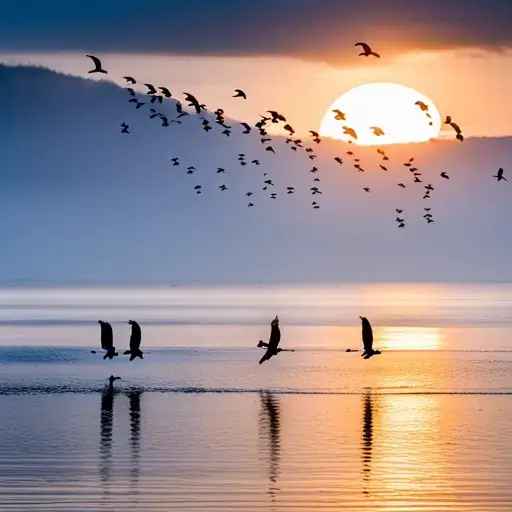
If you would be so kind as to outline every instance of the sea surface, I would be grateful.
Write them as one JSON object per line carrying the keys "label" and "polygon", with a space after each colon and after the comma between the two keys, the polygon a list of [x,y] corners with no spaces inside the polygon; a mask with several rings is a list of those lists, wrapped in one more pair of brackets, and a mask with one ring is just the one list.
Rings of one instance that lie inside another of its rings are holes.
{"label": "sea surface", "polygon": [[[288,511],[490,512],[512,511],[512,284],[452,285],[381,284],[377,285],[192,287],[11,287],[0,289],[0,511]],[[104,361],[99,346],[99,319],[112,322],[116,347],[121,354],[128,346],[131,318],[142,324],[144,360],[128,361],[127,355]],[[258,366],[262,351],[255,346],[260,339],[267,341],[272,317],[280,315],[283,348],[291,349]],[[346,348],[361,349],[360,314],[373,323],[375,343],[383,353],[366,361]],[[122,377],[109,386],[109,375]]]}

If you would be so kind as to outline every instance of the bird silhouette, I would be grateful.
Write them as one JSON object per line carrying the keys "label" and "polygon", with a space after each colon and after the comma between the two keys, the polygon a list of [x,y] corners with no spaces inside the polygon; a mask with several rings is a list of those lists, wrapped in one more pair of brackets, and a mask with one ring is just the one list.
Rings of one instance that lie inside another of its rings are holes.
{"label": "bird silhouette", "polygon": [[131,88],[126,88],[126,90],[130,95],[130,96],[134,97],[136,95],[135,91]]}
{"label": "bird silhouette", "polygon": [[127,124],[123,122],[121,125],[122,130],[121,133],[125,133],[128,134],[131,132],[128,131],[129,125],[127,125]]}
{"label": "bird silhouette", "polygon": [[331,111],[334,113],[335,113],[335,120],[345,121],[346,119],[346,115],[338,109],[335,109]]}
{"label": "bird silhouette", "polygon": [[124,352],[124,355],[130,355],[130,361],[133,361],[137,357],[143,359],[143,353],[140,349],[140,346],[142,338],[141,329],[139,325],[136,321],[130,320],[128,322],[132,327],[132,329],[129,346],[130,348]]}
{"label": "bird silhouette", "polygon": [[287,123],[286,122],[286,118],[281,114],[276,111],[266,111],[272,115],[271,121],[273,123],[277,123],[280,121]]}
{"label": "bird silhouette", "polygon": [[92,60],[95,66],[96,67],[88,72],[89,74],[94,73],[100,73],[107,74],[107,71],[102,68],[102,64],[100,60],[100,59],[95,56],[91,55],[85,55]]}
{"label": "bird silhouette", "polygon": [[171,98],[172,96],[172,95],[169,89],[165,87],[158,87],[159,90],[163,93],[166,98]]}
{"label": "bird silhouette", "polygon": [[370,128],[375,136],[380,136],[384,135],[384,131],[379,127],[372,126],[374,127],[370,127]]}
{"label": "bird silhouette", "polygon": [[503,176],[504,172],[503,168],[499,168],[497,174],[498,175],[493,175],[493,177],[497,178],[498,183],[500,180],[509,181]]}
{"label": "bird silhouette", "polygon": [[157,94],[157,91],[153,85],[148,83],[144,83],[144,84],[148,89],[148,90],[146,94],[150,95],[154,95]]}
{"label": "bird silhouette", "polygon": [[142,108],[141,107],[146,104],[144,102],[140,102],[136,99],[133,99],[129,100],[129,102],[133,102],[136,103],[136,109]]}
{"label": "bird silhouette", "polygon": [[240,89],[235,89],[235,93],[237,94],[233,95],[233,97],[240,97],[244,99],[247,99],[247,97],[244,91]]}
{"label": "bird silhouette", "polygon": [[362,323],[362,334],[363,346],[364,350],[361,355],[364,359],[368,359],[374,355],[380,354],[380,351],[373,350],[373,333],[371,325],[367,318],[360,316]]}
{"label": "bird silhouette", "polygon": [[399,185],[397,186],[404,188],[406,188],[406,186],[401,182],[397,184]]}
{"label": "bird silhouette", "polygon": [[371,192],[370,188],[366,187],[364,187],[363,190],[367,192],[368,193],[370,193]]}
{"label": "bird silhouette", "polygon": [[251,127],[248,123],[242,122],[243,123],[239,123],[246,129],[241,133],[246,134],[247,134],[251,132]]}
{"label": "bird silhouette", "polygon": [[249,207],[254,207],[254,204],[253,203],[249,203],[248,206]]}
{"label": "bird silhouette", "polygon": [[113,331],[111,325],[107,322],[102,321],[98,320],[99,325],[100,323],[101,348],[106,351],[103,359],[113,359],[113,357],[118,356],[113,343]]}
{"label": "bird silhouette", "polygon": [[184,92],[183,94],[185,95],[185,100],[189,102],[189,106],[194,108],[198,115],[201,111],[202,107],[196,97],[189,93]]}
{"label": "bird silhouette", "polygon": [[[257,346],[259,348],[267,348],[266,352],[260,360],[259,365],[268,360],[272,357],[285,350],[285,349],[278,348],[281,338],[281,334],[279,326],[279,318],[276,314],[276,316],[271,322],[271,331],[268,344],[260,340]],[[285,351],[293,351],[289,349]]]}
{"label": "bird silhouette", "polygon": [[223,191],[227,190],[227,186],[223,184],[224,185],[220,185],[219,188],[222,192]]}
{"label": "bird silhouette", "polygon": [[362,47],[363,52],[358,55],[367,57],[369,56],[373,56],[380,59],[380,55],[372,51],[371,47],[368,44],[359,42],[354,45],[355,47],[360,46]]}
{"label": "bird silhouette", "polygon": [[136,80],[132,77],[128,76],[122,77],[128,82],[126,83],[132,84],[136,84]]}
{"label": "bird silhouette", "polygon": [[357,134],[354,129],[346,126],[343,126],[343,133],[352,137],[357,140],[358,138]]}
{"label": "bird silhouette", "polygon": [[415,105],[418,105],[422,111],[428,111],[428,105],[423,102],[424,101],[417,101],[416,100]]}

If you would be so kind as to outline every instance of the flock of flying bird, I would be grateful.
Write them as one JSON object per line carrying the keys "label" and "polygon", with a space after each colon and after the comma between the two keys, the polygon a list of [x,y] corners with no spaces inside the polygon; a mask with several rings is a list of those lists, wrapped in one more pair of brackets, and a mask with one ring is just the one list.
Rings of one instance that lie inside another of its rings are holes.
{"label": "flock of flying bird", "polygon": [[[294,352],[294,349],[283,349],[278,346],[281,340],[281,333],[279,323],[279,318],[277,315],[271,322],[271,330],[268,343],[261,340],[258,342],[257,347],[266,349],[265,353],[260,360],[259,365],[284,351],[289,351]],[[114,345],[113,336],[113,330],[110,323],[99,320],[101,331],[101,348],[106,351],[103,357],[104,360],[108,358],[110,360],[119,355]],[[140,325],[136,322],[131,320],[128,322],[132,328],[129,345],[129,349],[122,354],[129,355],[132,362],[136,357],[143,359],[143,353],[140,349],[142,338],[142,333]],[[363,352],[361,355],[364,359],[368,359],[374,355],[378,355],[382,352],[373,349],[373,333],[371,325],[367,318],[360,316],[362,324],[362,330]],[[357,352],[357,350],[347,349],[346,352]],[[90,352],[96,354],[95,349]],[[117,379],[112,376],[111,379]]]}
{"label": "flock of flying bird", "polygon": [[[311,162],[317,158],[313,147],[306,147],[301,139],[294,137],[295,131],[284,115],[274,110],[268,110],[254,126],[244,122],[239,123],[243,129],[242,134],[247,135],[256,129],[260,137],[260,141],[266,152],[275,154],[271,136],[267,132],[268,126],[282,123],[282,127],[288,134],[285,142],[294,153],[303,149]],[[174,98],[168,87],[157,87],[149,83],[142,83],[147,89],[146,95],[150,96],[149,104],[162,104],[164,100],[171,100],[176,110],[176,117],[171,119],[151,106],[149,118],[161,121],[163,127],[168,127],[174,124],[182,124],[182,119],[191,115],[184,108],[182,102]],[[185,92],[184,96],[188,106],[195,111],[205,132],[213,130],[211,112],[193,94]],[[333,112],[335,120],[340,121],[342,133],[349,137],[348,143],[358,140],[358,135],[354,129],[344,124],[347,115],[336,108]],[[126,90],[130,96],[129,103],[133,103],[137,111],[148,103],[140,100],[132,86],[138,82],[132,76],[124,76],[127,84]],[[215,117],[214,123],[220,126],[222,135],[229,137],[234,128],[226,123],[223,109],[219,108],[212,113]],[[414,158],[410,158],[404,165],[410,171],[413,184],[423,184],[422,174],[414,164]],[[275,190],[275,184],[264,171],[262,182],[262,191],[268,191],[270,199],[276,199],[278,194]],[[310,170],[313,182],[310,189],[311,195],[315,196],[323,194],[319,187],[320,179],[317,174],[319,170],[315,165]],[[367,43],[355,43],[363,49],[359,56],[381,58]],[[244,153],[238,153],[238,161],[241,166],[251,165],[260,166],[260,160],[252,158],[248,160]],[[451,126],[455,132],[456,138],[462,142],[464,137],[460,128],[448,115],[445,120],[445,124]],[[353,150],[349,150],[345,153],[352,158],[354,168],[359,172],[366,172]],[[86,55],[94,62],[95,68],[88,72],[107,74],[98,58],[92,55]],[[388,157],[383,149],[378,148],[377,152],[383,162],[378,166],[384,171],[388,171]],[[421,101],[416,101],[416,105],[424,112],[428,123],[433,125],[428,105]],[[396,221],[399,228],[404,228],[406,224],[402,215],[404,209],[396,208]],[[423,200],[430,199],[434,186],[430,183],[424,185]],[[430,207],[425,207],[423,217],[429,224],[435,222]],[[313,143],[318,145],[323,141],[316,130],[309,130]],[[368,127],[376,137],[385,135],[384,130],[377,126]],[[247,99],[246,93],[240,89],[235,89],[233,98]],[[248,207],[255,207],[252,197],[255,191],[247,191],[246,195],[249,200]],[[197,195],[203,194],[203,185],[197,184],[192,187]],[[500,168],[494,177],[499,181],[507,179],[503,176],[504,170]],[[129,125],[123,121],[120,133],[129,134]],[[295,193],[295,186],[286,186],[285,194],[290,195]],[[179,157],[171,157],[172,166],[181,166]],[[197,169],[193,166],[187,166],[186,173],[191,176]],[[311,206],[317,211],[320,207],[316,200],[312,200]],[[220,191],[224,192],[229,189],[225,183],[218,186]],[[226,172],[225,168],[218,167],[215,172],[220,175]],[[341,166],[345,162],[338,156],[333,159]],[[445,172],[441,172],[440,177],[447,180],[451,177]],[[397,187],[406,188],[404,181],[397,183]],[[363,187],[364,192],[371,193],[370,187]],[[208,113],[210,118],[204,116]]]}

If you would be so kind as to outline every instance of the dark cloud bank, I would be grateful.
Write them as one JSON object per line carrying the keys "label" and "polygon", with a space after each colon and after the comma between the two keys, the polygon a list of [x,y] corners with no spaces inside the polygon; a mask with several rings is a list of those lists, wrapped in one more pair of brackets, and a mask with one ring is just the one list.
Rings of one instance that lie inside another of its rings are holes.
{"label": "dark cloud bank", "polygon": [[366,40],[388,56],[404,48],[436,49],[474,46],[494,50],[509,46],[512,41],[512,2],[505,0],[470,2],[466,0],[368,0],[361,2],[342,0],[262,0],[258,1],[222,0],[156,0],[147,5],[131,0],[64,0],[30,1],[9,0],[2,2],[0,21],[0,49],[6,51],[36,51],[57,50],[143,52],[155,52],[197,55],[282,55],[321,60],[336,64],[354,56],[353,43],[361,39]]}
{"label": "dark cloud bank", "polygon": [[[163,128],[142,109],[136,111],[127,102],[127,93],[115,85],[66,76],[42,69],[0,67],[0,91],[4,102],[0,123],[1,157],[0,176],[0,228],[3,233],[0,272],[0,282],[33,281],[57,282],[84,281],[135,282],[258,282],[295,281],[454,280],[471,281],[512,279],[509,255],[512,248],[512,231],[505,227],[512,214],[511,183],[496,183],[490,176],[512,158],[511,139],[470,139],[461,144],[440,142],[410,147],[426,177],[436,188],[430,201],[422,201],[419,189],[399,189],[395,182],[409,179],[406,169],[397,164],[390,172],[357,173],[349,162],[340,168],[331,158],[347,148],[343,143],[325,144],[315,164],[321,169],[321,210],[312,211],[310,190],[311,164],[304,154],[293,154],[281,140],[275,143],[277,155],[264,152],[257,137],[234,135],[228,139],[218,132],[204,133],[197,119],[190,117],[180,126]],[[279,197],[273,201],[261,191],[264,170],[274,179]],[[262,165],[242,168],[237,161],[239,151],[261,160]],[[394,208],[403,207],[408,224],[405,230],[396,229]],[[425,205],[431,206],[437,222],[427,226],[420,216]],[[119,124],[124,120],[131,125],[131,135],[120,135]],[[245,192],[253,189],[255,208],[248,208]],[[288,185],[297,186],[297,194],[286,197],[282,191]],[[170,156],[180,156],[182,167],[170,167]],[[187,177],[183,168],[194,164],[198,173]],[[202,183],[205,193],[198,197],[191,187]],[[452,176],[449,182],[438,177],[442,169]],[[226,175],[215,174],[216,167],[226,167]],[[224,182],[230,188],[225,193],[216,188]],[[371,196],[361,190],[366,184],[372,188]],[[173,104],[162,108],[170,112]]]}

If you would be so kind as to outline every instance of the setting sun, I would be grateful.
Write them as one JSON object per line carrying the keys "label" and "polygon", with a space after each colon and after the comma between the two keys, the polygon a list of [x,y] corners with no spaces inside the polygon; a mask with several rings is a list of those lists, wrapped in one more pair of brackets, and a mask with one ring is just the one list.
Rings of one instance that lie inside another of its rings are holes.
{"label": "setting sun", "polygon": [[[429,98],[413,89],[402,85],[390,83],[371,83],[353,88],[336,100],[325,114],[320,127],[320,134],[331,138],[353,142],[360,145],[373,145],[398,144],[427,141],[438,136],[441,128],[441,117],[436,107]],[[355,131],[357,139],[350,135],[351,129]],[[336,110],[342,111],[339,115],[334,112]],[[423,110],[417,102],[421,102]]]}

